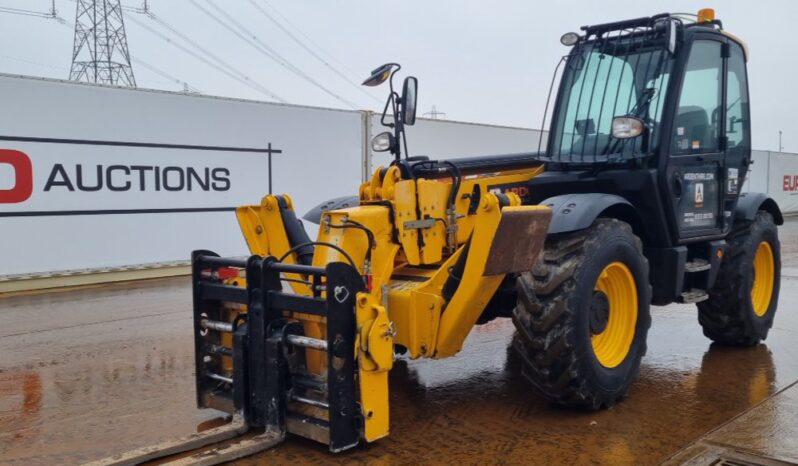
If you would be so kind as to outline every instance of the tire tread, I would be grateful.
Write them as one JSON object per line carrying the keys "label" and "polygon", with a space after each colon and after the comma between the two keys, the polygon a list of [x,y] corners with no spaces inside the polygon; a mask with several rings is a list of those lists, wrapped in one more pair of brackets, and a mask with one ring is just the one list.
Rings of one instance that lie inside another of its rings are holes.
{"label": "tire tread", "polygon": [[[579,362],[579,345],[575,344],[574,328],[575,312],[572,303],[578,285],[575,275],[579,265],[584,262],[587,252],[599,247],[598,243],[609,235],[621,235],[633,238],[633,244],[642,259],[645,275],[644,279],[650,295],[648,276],[649,265],[643,254],[642,243],[627,223],[612,219],[599,219],[590,229],[549,238],[540,259],[531,273],[520,274],[517,283],[519,299],[512,316],[520,338],[514,338],[513,345],[524,363],[522,373],[539,392],[555,403],[571,407],[597,409],[609,407],[625,396],[627,387],[620,395],[607,396],[594,389]],[[632,380],[636,377],[639,370],[639,361],[646,352],[645,338],[642,338],[642,348],[637,353]],[[643,328],[646,332],[650,326],[650,317],[646,303],[646,312],[640,313],[638,318],[644,319]]]}

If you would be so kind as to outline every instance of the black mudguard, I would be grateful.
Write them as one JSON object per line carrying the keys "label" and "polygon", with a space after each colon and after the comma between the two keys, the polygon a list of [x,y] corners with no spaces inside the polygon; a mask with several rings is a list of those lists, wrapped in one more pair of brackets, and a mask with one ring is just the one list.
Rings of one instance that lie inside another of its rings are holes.
{"label": "black mudguard", "polygon": [[584,229],[590,227],[599,216],[608,209],[619,206],[634,212],[632,204],[622,197],[617,195],[601,193],[584,193],[580,194],[570,194],[555,196],[542,201],[541,204],[551,207],[553,214],[547,234],[565,233]]}
{"label": "black mudguard", "polygon": [[328,200],[316,206],[308,211],[303,217],[304,220],[316,224],[320,224],[321,218],[323,212],[333,210],[356,206],[359,205],[359,200],[358,196],[342,196],[344,197],[339,197]]}
{"label": "black mudguard", "polygon": [[744,193],[739,196],[734,217],[734,221],[753,221],[756,217],[756,213],[761,210],[766,211],[772,215],[775,223],[781,226],[784,222],[783,215],[777,203],[765,193],[753,192],[755,193]]}

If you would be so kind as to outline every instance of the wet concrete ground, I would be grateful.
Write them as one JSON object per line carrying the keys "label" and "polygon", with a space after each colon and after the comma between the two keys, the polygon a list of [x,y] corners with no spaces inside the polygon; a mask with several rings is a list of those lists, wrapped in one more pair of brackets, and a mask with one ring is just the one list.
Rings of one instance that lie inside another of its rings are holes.
{"label": "wet concrete ground", "polygon": [[[712,346],[702,334],[692,304],[652,308],[653,322],[639,379],[624,402],[605,412],[585,413],[551,407],[533,393],[519,373],[515,359],[507,354],[514,327],[508,320],[497,320],[475,329],[458,357],[437,361],[398,361],[391,375],[391,437],[335,456],[313,442],[292,438],[280,446],[238,464],[588,464],[643,465],[659,463],[702,436],[798,380],[798,220],[792,220],[781,229],[784,264],[780,307],[767,343],[751,349],[729,349]],[[194,432],[214,419],[213,413],[197,411],[194,406],[193,355],[190,309],[190,285],[187,277],[0,299],[0,464],[73,464]],[[767,451],[767,443],[778,439],[780,416],[756,438],[729,437],[732,442],[752,442]]]}
{"label": "wet concrete ground", "polygon": [[758,405],[699,439],[692,445],[668,460],[663,466],[701,466],[718,464],[717,459],[722,458],[728,461],[727,465],[798,465],[798,383],[794,383]]}

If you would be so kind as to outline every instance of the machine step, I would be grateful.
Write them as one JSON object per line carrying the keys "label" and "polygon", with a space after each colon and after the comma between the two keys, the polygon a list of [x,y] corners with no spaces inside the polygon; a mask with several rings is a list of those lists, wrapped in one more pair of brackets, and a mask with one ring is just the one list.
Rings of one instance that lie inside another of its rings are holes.
{"label": "machine step", "polygon": [[685,264],[685,271],[689,273],[700,272],[705,271],[711,269],[711,264],[707,260],[698,258],[690,261]]}
{"label": "machine step", "polygon": [[704,290],[698,289],[691,289],[682,293],[681,294],[681,303],[696,303],[704,301],[708,299],[709,297],[708,293]]}

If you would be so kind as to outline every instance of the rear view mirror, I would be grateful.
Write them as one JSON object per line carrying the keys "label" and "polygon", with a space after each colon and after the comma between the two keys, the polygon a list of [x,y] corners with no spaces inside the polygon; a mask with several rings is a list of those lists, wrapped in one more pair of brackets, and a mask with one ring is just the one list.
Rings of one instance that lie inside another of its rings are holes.
{"label": "rear view mirror", "polygon": [[410,76],[404,80],[403,89],[401,100],[402,115],[403,123],[410,126],[414,124],[416,119],[417,87],[418,80],[414,77]]}
{"label": "rear view mirror", "polygon": [[654,29],[665,37],[667,50],[671,55],[675,55],[676,51],[678,30],[676,20],[668,15],[662,15],[667,17],[665,17],[656,21],[654,25]]}
{"label": "rear view mirror", "polygon": [[677,33],[676,24],[673,20],[669,19],[667,23],[667,47],[668,51],[671,55],[675,55],[676,51]]}

